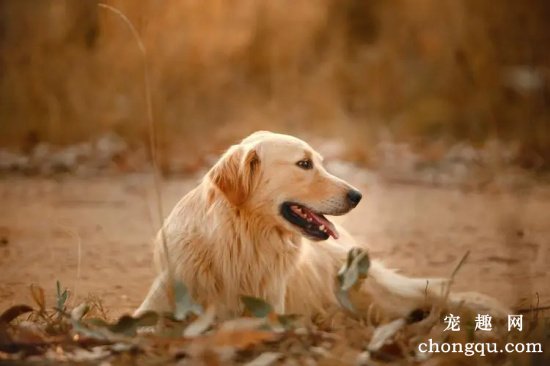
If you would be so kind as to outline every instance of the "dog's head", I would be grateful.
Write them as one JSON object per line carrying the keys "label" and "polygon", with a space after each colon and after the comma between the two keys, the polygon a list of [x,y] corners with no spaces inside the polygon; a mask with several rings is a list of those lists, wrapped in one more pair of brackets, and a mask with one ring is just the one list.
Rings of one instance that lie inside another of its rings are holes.
{"label": "dog's head", "polygon": [[326,240],[330,236],[337,238],[338,234],[334,226],[324,215],[341,215],[347,213],[358,204],[362,196],[359,191],[344,181],[330,174],[322,167],[323,158],[305,142],[297,138],[291,136],[262,131],[251,135],[229,149],[211,170],[207,176],[231,204],[239,208],[267,218],[276,226],[284,230],[298,232],[314,240]]}

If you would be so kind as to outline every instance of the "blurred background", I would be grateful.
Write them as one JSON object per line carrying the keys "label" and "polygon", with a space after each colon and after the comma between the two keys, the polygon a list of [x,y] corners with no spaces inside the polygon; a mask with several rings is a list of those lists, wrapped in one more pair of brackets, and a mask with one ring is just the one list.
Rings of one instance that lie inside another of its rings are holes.
{"label": "blurred background", "polygon": [[[548,216],[550,201],[550,0],[403,0],[178,0],[102,1],[122,11],[134,25],[146,49],[154,121],[157,129],[160,166],[167,177],[160,188],[152,181],[143,54],[126,23],[112,11],[98,6],[97,0],[0,0],[0,200],[4,214],[0,216],[0,265],[5,280],[0,281],[0,307],[26,299],[30,282],[50,288],[58,279],[80,296],[95,292],[115,311],[132,311],[143,297],[154,274],[149,245],[162,217],[191,189],[224,149],[256,130],[263,129],[298,135],[324,154],[327,169],[361,189],[367,198],[345,219],[348,230],[377,257],[411,275],[440,276],[448,274],[467,250],[472,253],[456,285],[459,290],[483,291],[509,304],[524,307],[550,304],[550,257]],[[162,192],[163,213],[157,211],[155,189]]]}
{"label": "blurred background", "polygon": [[[370,167],[388,166],[388,160],[410,161],[411,170],[425,169],[444,161],[468,160],[474,165],[491,162],[541,172],[550,166],[550,2],[543,0],[484,2],[473,0],[312,0],[308,1],[206,0],[104,1],[123,11],[137,29],[145,45],[163,170],[168,173],[190,172],[209,162],[209,154],[217,155],[225,146],[260,128],[294,134],[315,141],[327,141],[327,152]],[[97,6],[97,0],[0,0],[0,158],[2,170],[70,170],[76,162],[106,153],[120,169],[139,170],[147,159],[143,149],[148,139],[142,55],[127,26],[115,14]],[[44,160],[58,159],[48,168],[43,168]]]}

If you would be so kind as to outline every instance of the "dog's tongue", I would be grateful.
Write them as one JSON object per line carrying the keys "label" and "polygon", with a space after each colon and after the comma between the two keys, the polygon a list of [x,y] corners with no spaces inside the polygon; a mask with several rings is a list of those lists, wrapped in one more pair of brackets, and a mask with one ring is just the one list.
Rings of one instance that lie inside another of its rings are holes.
{"label": "dog's tongue", "polygon": [[315,223],[319,225],[319,226],[324,225],[326,229],[326,232],[335,239],[338,239],[339,235],[333,224],[323,216],[321,215],[315,214],[314,212],[310,211],[308,213]]}

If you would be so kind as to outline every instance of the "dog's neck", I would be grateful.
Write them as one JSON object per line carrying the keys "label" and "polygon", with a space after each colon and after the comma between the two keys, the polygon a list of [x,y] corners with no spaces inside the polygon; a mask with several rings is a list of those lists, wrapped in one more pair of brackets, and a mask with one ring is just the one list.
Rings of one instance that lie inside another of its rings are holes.
{"label": "dog's neck", "polygon": [[180,201],[169,218],[165,227],[169,248],[175,253],[179,253],[181,259],[177,259],[176,270],[184,272],[186,268],[195,268],[211,278],[211,281],[194,281],[195,273],[186,273],[181,277],[190,284],[193,295],[206,303],[211,300],[209,296],[223,299],[225,306],[233,311],[240,309],[239,293],[262,298],[277,306],[281,312],[284,308],[284,297],[287,279],[292,274],[300,260],[303,248],[301,237],[280,228],[273,221],[273,217],[268,218],[247,209],[234,206],[212,187],[199,185]]}
{"label": "dog's neck", "polygon": [[[233,244],[254,247],[256,251],[275,252],[278,254],[293,252],[297,252],[301,246],[302,238],[299,234],[289,231],[273,220],[273,218],[261,214],[262,210],[256,207],[251,207],[246,204],[236,207],[225,198],[222,193],[211,187],[206,194],[205,201],[207,205],[205,221],[215,224],[208,229],[214,237],[218,238],[222,237],[235,239]],[[222,229],[221,233],[214,232]]]}

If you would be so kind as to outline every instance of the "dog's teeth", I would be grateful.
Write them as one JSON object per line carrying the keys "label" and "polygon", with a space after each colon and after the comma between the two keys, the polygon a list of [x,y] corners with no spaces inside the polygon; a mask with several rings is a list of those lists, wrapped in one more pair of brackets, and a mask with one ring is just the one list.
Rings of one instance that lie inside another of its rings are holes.
{"label": "dog's teeth", "polygon": [[307,221],[310,222],[312,222],[312,219],[309,217],[307,217]]}
{"label": "dog's teeth", "polygon": [[319,225],[319,230],[324,231],[325,231],[325,227],[326,226],[322,225],[320,227]]}

